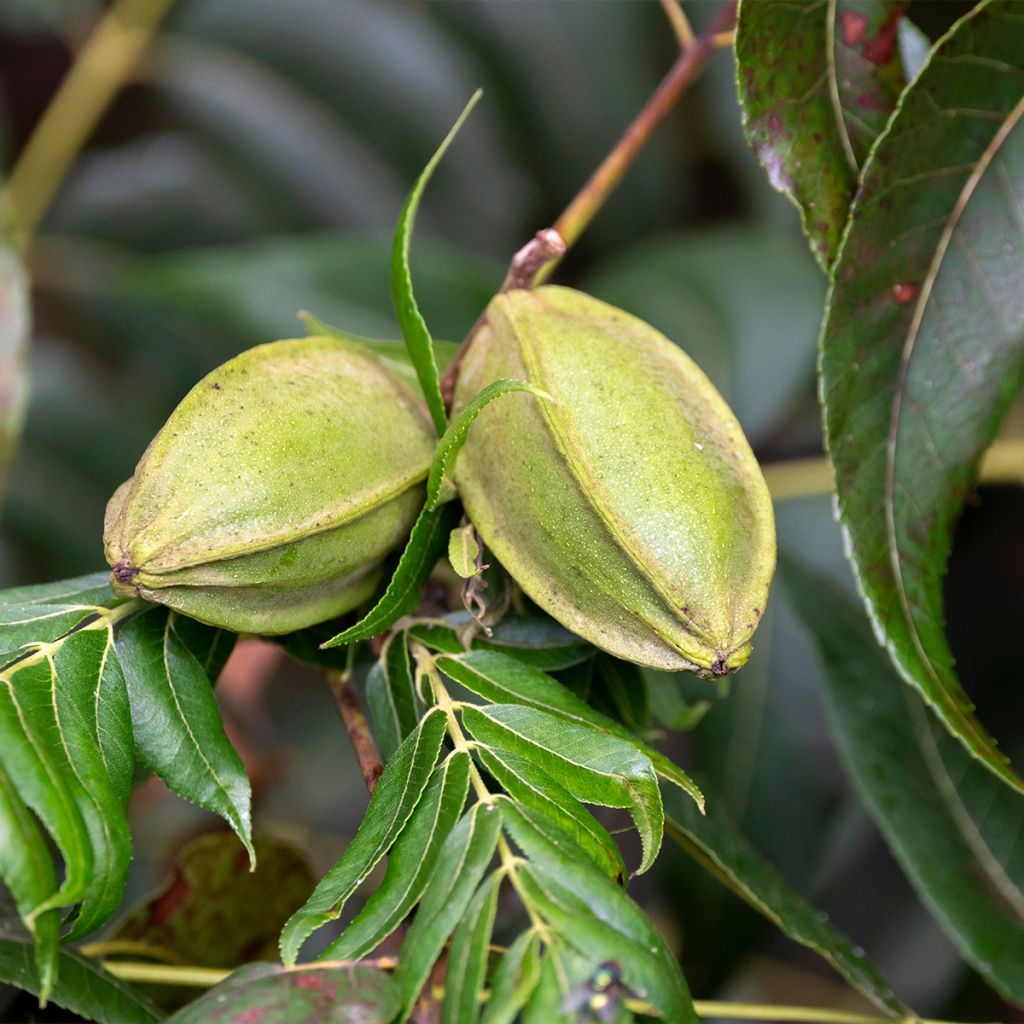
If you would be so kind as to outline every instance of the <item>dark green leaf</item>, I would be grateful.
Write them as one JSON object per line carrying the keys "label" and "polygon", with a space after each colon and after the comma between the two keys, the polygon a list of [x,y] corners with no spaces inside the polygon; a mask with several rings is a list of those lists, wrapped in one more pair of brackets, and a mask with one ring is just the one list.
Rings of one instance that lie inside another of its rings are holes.
{"label": "dark green leaf", "polygon": [[588,856],[600,871],[621,884],[627,873],[619,850],[610,834],[578,800],[554,778],[530,760],[505,751],[480,746],[476,752],[480,762],[537,828],[556,844],[560,841],[579,855]]}
{"label": "dark green leaf", "polygon": [[593,728],[631,744],[652,763],[657,773],[689,794],[699,806],[703,807],[703,796],[690,778],[668,758],[641,741],[626,727],[591,707],[555,679],[502,652],[479,650],[439,658],[437,664],[441,670],[471,691],[494,703],[514,703],[538,709]]}
{"label": "dark green leaf", "polygon": [[855,988],[884,1010],[903,1016],[909,1013],[870,960],[816,908],[811,905],[789,886],[772,865],[755,850],[722,810],[720,800],[710,799],[707,816],[700,815],[689,801],[669,798],[666,825],[667,835],[686,849],[699,863],[782,930],[788,937],[818,952]]}
{"label": "dark green leaf", "polygon": [[[490,636],[478,635],[473,638],[472,648],[483,650],[499,650],[521,662],[542,671],[557,671],[574,666],[594,656],[597,650],[552,620],[545,618],[518,618],[509,615],[496,623]],[[412,636],[431,649],[457,655],[464,652],[465,646],[461,641],[456,627],[466,625],[469,620],[467,613],[454,613],[441,622],[424,622],[415,624],[410,631]]]}
{"label": "dark green leaf", "polygon": [[480,743],[513,753],[534,762],[548,774],[556,777],[570,793],[585,802],[628,809],[641,838],[643,856],[637,874],[646,871],[654,861],[660,848],[664,823],[662,802],[655,773],[649,758],[628,743],[585,724],[578,724],[531,707],[509,704],[494,704],[483,707],[463,706],[462,717],[466,728]]}
{"label": "dark green leaf", "polygon": [[127,683],[137,754],[178,795],[225,818],[253,857],[250,816],[250,786],[242,763],[227,738],[210,683],[200,663],[180,639],[174,626],[176,618],[156,607],[126,622],[115,634],[116,651]]}
{"label": "dark green leaf", "polygon": [[539,936],[534,932],[522,932],[501,959],[493,974],[490,996],[484,1009],[480,1024],[513,1024],[516,1016],[532,995],[540,977]]}
{"label": "dark green leaf", "polygon": [[898,44],[898,27],[904,4],[898,0],[841,0],[804,4],[780,0],[748,0],[740,6],[736,38],[737,73],[745,133],[774,187],[791,198],[801,211],[804,229],[821,266],[827,269],[835,257],[860,168],[875,137],[883,128],[904,83]]}
{"label": "dark green leaf", "polygon": [[439,436],[446,432],[447,416],[439,384],[439,376],[431,336],[414,297],[409,262],[409,247],[417,210],[426,185],[450,144],[482,94],[478,91],[471,99],[421,174],[406,201],[397,223],[392,252],[392,294],[396,312],[411,360],[419,378],[422,390]]}
{"label": "dark green leaf", "polygon": [[783,576],[793,602],[814,637],[826,670],[826,710],[842,759],[862,799],[912,883],[963,954],[990,983],[1018,1004],[1024,1004],[1024,817],[1024,798],[997,781],[944,733],[933,734],[927,714],[914,695],[899,684],[857,608],[822,576],[787,562]]}
{"label": "dark green leaf", "polygon": [[402,922],[422,896],[444,843],[462,812],[468,790],[470,761],[467,752],[455,751],[436,769],[428,786],[388,857],[387,871],[379,888],[370,898],[361,912],[323,955],[331,959],[359,959],[371,951]]}
{"label": "dark green leaf", "polygon": [[393,980],[384,972],[369,966],[351,965],[337,966],[325,965],[282,968],[278,965],[255,963],[242,968],[197,1000],[167,1019],[166,1024],[254,1024],[257,1020],[281,1024],[388,1024],[395,1019],[399,1007],[398,992]]}
{"label": "dark green leaf", "polygon": [[52,990],[57,968],[60,915],[56,909],[31,918],[30,913],[38,906],[46,902],[57,890],[56,875],[49,849],[36,821],[17,793],[7,773],[0,766],[0,878],[9,889],[21,918],[29,920],[35,950],[34,959],[39,994],[44,1000]]}
{"label": "dark green leaf", "polygon": [[171,612],[172,628],[179,638],[194,656],[201,666],[208,680],[212,683],[216,683],[237,641],[237,635],[229,630],[208,626],[186,616]]}
{"label": "dark green leaf", "polygon": [[416,726],[419,714],[413,670],[406,633],[402,632],[388,638],[379,660],[370,671],[366,686],[366,694],[380,755],[386,764],[400,744]]}
{"label": "dark green leaf", "polygon": [[496,870],[481,886],[472,899],[462,920],[454,931],[448,954],[441,1018],[441,1024],[474,1024],[479,1018],[481,1007],[481,997],[490,955],[490,945],[496,913],[498,897],[503,875]]}
{"label": "dark green leaf", "polygon": [[414,921],[406,935],[396,976],[401,992],[403,1021],[419,995],[447,939],[462,918],[492,859],[497,843],[502,820],[501,809],[495,804],[476,803],[464,816],[448,836]]}
{"label": "dark green leaf", "polygon": [[618,886],[585,863],[574,861],[570,851],[560,851],[532,828],[515,806],[503,801],[506,830],[528,860],[518,871],[529,901],[567,943],[592,962],[594,968],[605,961],[619,962],[626,985],[638,996],[652,1005],[667,1020],[680,1023],[698,1020],[678,962],[648,918]]}
{"label": "dark green leaf", "polygon": [[4,472],[13,454],[18,439],[27,398],[27,372],[25,352],[29,336],[29,289],[28,280],[20,261],[11,249],[4,245],[0,249],[0,491],[2,491]]}
{"label": "dark green leaf", "polygon": [[822,340],[821,389],[840,518],[848,537],[850,553],[874,626],[904,678],[917,688],[952,733],[997,775],[1023,791],[1024,785],[977,720],[954,671],[943,623],[942,582],[954,523],[977,472],[978,463],[1021,385],[1024,356],[1024,289],[1019,287],[1019,262],[1007,256],[1024,246],[1024,22],[1015,3],[994,0],[977,5],[933,51],[925,68],[904,94],[890,126],[871,154],[836,268]]}
{"label": "dark green leaf", "polygon": [[414,732],[404,741],[381,775],[357,834],[341,858],[318,885],[305,905],[290,918],[282,931],[280,942],[282,958],[287,965],[294,964],[305,941],[314,930],[340,916],[346,902],[400,835],[416,807],[431,776],[445,734],[446,718],[442,710],[434,709],[426,714]]}

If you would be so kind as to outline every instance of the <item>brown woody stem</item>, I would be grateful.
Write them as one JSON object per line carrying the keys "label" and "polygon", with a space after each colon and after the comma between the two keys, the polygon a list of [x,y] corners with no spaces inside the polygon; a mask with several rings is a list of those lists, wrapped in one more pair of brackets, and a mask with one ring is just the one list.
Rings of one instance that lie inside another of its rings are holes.
{"label": "brown woody stem", "polygon": [[[737,0],[728,0],[707,31],[695,37],[677,60],[650,99],[576,196],[552,226],[565,241],[567,248],[572,246],[604,204],[654,132],[687,89],[699,76],[716,48],[716,38],[735,27]],[[559,261],[557,257],[541,267],[533,283],[540,284],[548,277]]]}
{"label": "brown woody stem", "polygon": [[327,680],[339,714],[347,732],[368,791],[372,794],[383,771],[383,766],[371,731],[365,715],[359,705],[352,687],[350,675],[346,673],[327,673]]}

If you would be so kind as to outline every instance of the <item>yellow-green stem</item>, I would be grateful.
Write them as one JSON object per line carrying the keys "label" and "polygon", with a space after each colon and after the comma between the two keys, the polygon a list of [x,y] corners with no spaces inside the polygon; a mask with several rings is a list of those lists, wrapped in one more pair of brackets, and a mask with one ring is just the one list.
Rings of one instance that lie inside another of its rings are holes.
{"label": "yellow-green stem", "polygon": [[75,157],[128,77],[173,0],[115,0],[102,17],[48,106],[11,172],[6,193],[7,215],[11,220],[16,244],[23,249],[52,200]]}

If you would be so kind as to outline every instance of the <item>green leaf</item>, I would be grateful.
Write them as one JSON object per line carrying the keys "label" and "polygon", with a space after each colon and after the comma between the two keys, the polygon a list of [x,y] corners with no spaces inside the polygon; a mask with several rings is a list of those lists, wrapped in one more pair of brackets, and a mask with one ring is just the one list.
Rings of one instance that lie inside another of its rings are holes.
{"label": "green leaf", "polygon": [[206,625],[184,615],[172,611],[171,616],[172,628],[179,638],[199,662],[207,679],[212,683],[216,683],[237,642],[237,635],[229,630]]}
{"label": "green leaf", "polygon": [[84,605],[53,605],[45,604],[17,605],[0,605],[0,647],[6,651],[14,651],[32,644],[49,643],[63,636],[95,611],[95,607]]}
{"label": "green leaf", "polygon": [[234,968],[248,961],[275,957],[278,934],[289,916],[305,902],[316,882],[305,856],[291,845],[268,837],[256,837],[257,868],[248,872],[246,857],[231,834],[225,831],[203,835],[189,842],[176,854],[173,873],[160,887],[119,923],[108,939],[139,943],[179,962],[208,967]]}
{"label": "green leaf", "polygon": [[522,932],[501,959],[493,974],[490,996],[484,1009],[480,1024],[513,1024],[517,1014],[530,998],[539,981],[540,973],[540,937],[534,932]]}
{"label": "green leaf", "polygon": [[449,534],[460,518],[461,512],[455,505],[444,505],[431,512],[425,505],[419,514],[394,574],[384,594],[370,612],[354,625],[338,634],[324,644],[326,649],[371,638],[385,631],[404,615],[414,611],[419,601],[420,590],[445,550]]}
{"label": "green leaf", "polygon": [[909,1012],[865,954],[818,910],[792,889],[773,866],[755,850],[722,810],[720,800],[710,799],[707,816],[701,816],[689,801],[669,799],[667,807],[666,830],[668,836],[679,844],[701,865],[777,926],[785,935],[820,954],[855,988],[883,1010],[905,1017]]}
{"label": "green leaf", "polygon": [[271,964],[255,963],[241,968],[200,998],[166,1020],[166,1024],[253,1024],[257,1021],[272,1021],[276,1024],[390,1024],[399,1009],[398,991],[393,981],[384,971],[368,966],[354,965],[323,965],[286,968]]}
{"label": "green leaf", "polygon": [[638,996],[653,1005],[668,1022],[698,1021],[679,963],[644,913],[618,886],[584,862],[575,861],[570,851],[560,851],[539,834],[514,806],[503,800],[505,829],[528,861],[517,870],[529,902],[565,941],[596,966],[605,961],[616,961],[621,967],[624,982]]}
{"label": "green leaf", "polygon": [[915,696],[899,684],[883,653],[876,647],[860,612],[829,580],[787,561],[782,575],[792,600],[815,640],[825,669],[826,711],[842,760],[860,796],[913,885],[964,956],[1000,993],[1024,1006],[1024,817],[1024,799],[993,777],[941,731],[933,733],[929,718]]}
{"label": "green leaf", "polygon": [[478,563],[481,555],[481,547],[474,527],[470,523],[451,530],[448,546],[448,560],[456,574],[463,579],[469,579],[479,575],[482,569]]}
{"label": "green leaf", "polygon": [[736,36],[737,80],[746,136],[776,189],[787,195],[801,211],[804,230],[822,267],[828,269],[835,257],[860,168],[875,137],[881,132],[905,82],[898,45],[898,28],[904,4],[898,0],[828,0],[818,3],[793,3],[788,0],[745,0],[740,7]]}
{"label": "green leaf", "polygon": [[379,660],[370,671],[366,686],[366,696],[381,757],[386,764],[400,744],[415,729],[419,716],[414,676],[407,639],[405,631],[392,635],[387,639]]}
{"label": "green leaf", "polygon": [[8,589],[0,591],[0,607],[41,604],[92,608],[112,604],[117,600],[109,585],[109,572],[89,574],[71,579]]}
{"label": "green leaf", "polygon": [[872,621],[902,676],[920,692],[949,730],[974,755],[1011,786],[1024,790],[1024,783],[979,723],[955,673],[943,623],[942,581],[956,517],[976,476],[979,461],[1021,385],[1024,360],[1024,292],[1006,257],[1024,245],[1024,23],[1015,4],[996,0],[979,4],[934,49],[925,68],[906,91],[888,129],[871,154],[838,260],[821,341],[821,391],[841,523]]}
{"label": "green leaf", "polygon": [[38,995],[45,1001],[52,989],[57,972],[60,914],[56,909],[30,918],[33,909],[46,902],[58,890],[56,874],[47,844],[33,816],[19,796],[6,772],[0,766],[0,878],[9,889],[21,918],[29,921],[33,942]]}
{"label": "green leaf", "polygon": [[441,1024],[474,1024],[479,1018],[482,1002],[481,998],[490,954],[490,945],[496,913],[498,897],[503,874],[496,870],[480,887],[470,903],[464,916],[454,932],[448,954],[441,1018]]}
{"label": "green leaf", "polygon": [[579,855],[587,856],[602,873],[622,885],[627,873],[620,852],[611,835],[581,803],[553,777],[530,760],[505,751],[478,746],[476,753],[482,765],[517,804],[521,812],[553,842],[560,840]]}
{"label": "green leaf", "polygon": [[0,249],[0,492],[2,488],[4,472],[14,453],[20,431],[27,398],[28,383],[25,353],[29,338],[29,307],[30,303],[28,278],[16,254],[5,244]]}
{"label": "green leaf", "polygon": [[153,608],[126,622],[116,633],[115,646],[128,689],[136,747],[139,758],[177,794],[195,804],[222,816],[236,832],[253,861],[254,853],[251,840],[250,788],[243,764],[227,738],[209,679],[198,661],[179,636],[175,627],[178,617],[169,615],[164,609]]}
{"label": "green leaf", "polygon": [[365,956],[398,927],[420,899],[439,857],[441,848],[462,812],[468,790],[470,758],[465,751],[455,751],[437,767],[416,808],[389,855],[386,874],[379,888],[370,898],[361,912],[324,954],[325,958],[355,960]]}
{"label": "green leaf", "polygon": [[[496,623],[490,636],[478,635],[473,638],[472,648],[483,650],[499,650],[521,662],[542,671],[557,671],[577,665],[593,657],[597,650],[552,620],[545,618],[526,618],[507,616]],[[431,649],[451,654],[463,654],[465,647],[455,626],[465,626],[470,618],[463,611],[447,616],[443,622],[420,622],[411,627],[410,632],[413,637]]]}
{"label": "green leaf", "polygon": [[[68,730],[69,753],[74,751],[77,736],[83,748],[99,752],[106,778],[96,782],[104,792],[109,784],[125,810],[132,790],[135,756],[130,707],[125,679],[114,648],[113,626],[102,628],[83,629],[67,637],[54,652],[53,661],[59,683],[55,688],[55,700],[59,719],[69,724],[74,731]],[[99,775],[99,766],[93,768]]]}
{"label": "green leaf", "polygon": [[438,372],[432,339],[414,296],[409,263],[409,247],[417,210],[426,185],[452,141],[481,95],[479,89],[473,96],[419,177],[405,203],[397,224],[393,243],[391,280],[394,305],[412,364],[416,370],[427,405],[439,436],[446,432],[447,416],[440,389]]}
{"label": "green leaf", "polygon": [[[127,984],[107,972],[95,961],[65,947],[60,953],[56,979],[48,996],[52,1001],[86,1019],[104,1024],[150,1024],[162,1019],[160,1014]],[[8,937],[5,929],[0,929],[0,980],[42,997],[44,991],[34,959],[31,940]]]}
{"label": "green leaf", "polygon": [[444,712],[434,708],[425,715],[414,732],[404,741],[381,775],[357,834],[340,859],[318,885],[304,906],[291,917],[282,931],[280,942],[282,959],[289,966],[294,964],[305,941],[314,930],[340,916],[345,904],[376,864],[382,859],[406,826],[430,779],[445,734],[446,720]]}
{"label": "green leaf", "polygon": [[[394,339],[376,339],[353,333],[329,324],[307,311],[301,311],[299,315],[305,324],[310,335],[326,336],[349,342],[354,342],[367,348],[387,364],[389,368],[409,384],[419,389],[420,385],[419,379],[413,367],[403,341]],[[454,359],[459,347],[458,343],[433,339],[433,347],[439,370],[443,372]]]}
{"label": "green leaf", "polygon": [[555,679],[523,663],[518,659],[497,651],[479,650],[438,658],[437,665],[446,674],[476,694],[493,703],[514,703],[538,709],[593,728],[629,743],[652,763],[657,773],[683,790],[702,808],[704,803],[700,790],[686,774],[668,758],[641,741],[626,727],[591,707]]}
{"label": "green leaf", "polygon": [[660,848],[664,823],[662,802],[654,769],[649,759],[630,744],[587,725],[578,724],[531,707],[509,704],[493,704],[484,707],[464,706],[461,711],[464,726],[482,744],[511,752],[535,763],[548,774],[554,776],[577,798],[589,803],[628,809],[641,838],[643,857],[636,873],[643,873],[651,866]]}
{"label": "green leaf", "polygon": [[470,427],[481,411],[494,400],[511,393],[526,392],[541,400],[551,401],[550,396],[541,389],[527,382],[504,379],[499,379],[491,382],[477,393],[442,436],[433,458],[427,482],[427,508],[431,509],[455,496],[455,487],[449,476],[457,457],[465,443]]}
{"label": "green leaf", "polygon": [[463,916],[494,855],[502,821],[502,812],[496,804],[476,803],[463,817],[448,836],[413,923],[407,933],[395,977],[401,990],[402,1008],[399,1020],[405,1020],[425,983],[447,939]]}

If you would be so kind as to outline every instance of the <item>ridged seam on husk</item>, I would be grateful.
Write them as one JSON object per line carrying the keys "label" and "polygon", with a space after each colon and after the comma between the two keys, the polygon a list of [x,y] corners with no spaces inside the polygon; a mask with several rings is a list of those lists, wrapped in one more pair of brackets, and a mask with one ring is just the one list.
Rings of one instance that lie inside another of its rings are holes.
{"label": "ridged seam on husk", "polygon": [[[212,559],[209,552],[168,562],[155,570],[147,568],[146,575],[153,578],[213,562],[219,562],[272,550],[277,547],[328,532],[355,522],[426,480],[429,469],[429,457],[421,469],[374,491],[364,492],[358,504],[351,499],[336,517],[321,514],[266,535],[257,542],[239,542],[219,548]],[[293,341],[309,343],[326,342],[365,364],[393,390],[398,401],[429,430],[430,423],[412,391],[391,374],[375,354],[357,343],[325,337],[280,341],[254,347],[241,355],[254,360],[261,351]],[[159,453],[158,444],[164,431],[162,430],[144,453],[120,500],[110,544],[111,563],[122,563],[125,571],[140,567],[124,538],[128,512],[136,495],[150,458]],[[141,561],[149,565],[167,555],[182,538],[176,538],[145,554]],[[208,380],[224,368],[218,367],[199,382],[189,393],[167,423],[200,390]]]}
{"label": "ridged seam on husk", "polygon": [[[721,648],[707,632],[682,611],[667,581],[658,573],[649,556],[632,532],[598,499],[603,490],[586,464],[578,455],[569,441],[568,430],[562,423],[556,395],[553,403],[540,403],[540,412],[559,451],[565,460],[584,500],[604,525],[612,541],[639,570],[655,592],[666,604],[672,615],[691,631],[698,642],[704,642],[699,656],[694,649],[680,650],[679,637],[666,633],[640,610],[628,609],[640,618],[671,647],[685,658],[696,662],[695,667],[710,668],[714,660],[721,658],[726,662],[749,644],[749,635],[738,639],[735,634],[735,615],[730,604],[730,616],[734,631],[726,648]],[[528,330],[515,319],[511,302],[498,297],[497,306],[508,320],[516,322],[519,328],[511,332],[516,339],[529,379],[550,392],[551,384],[545,378]],[[652,338],[669,347],[669,358],[685,357],[672,342],[648,326]],[[575,318],[586,324],[591,319],[559,308],[558,316]],[[734,414],[719,400],[722,408],[717,410],[718,415],[732,419]],[[701,373],[694,363],[686,367],[689,372]]]}

